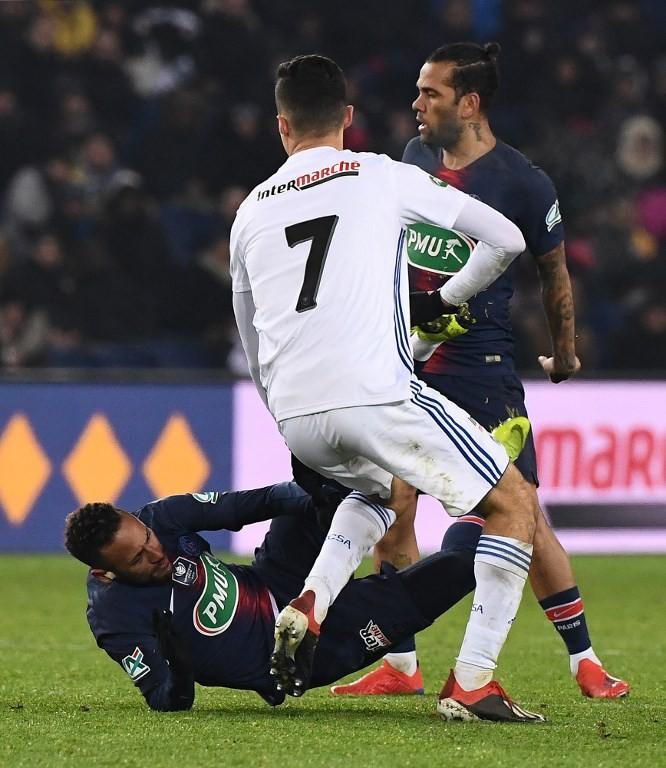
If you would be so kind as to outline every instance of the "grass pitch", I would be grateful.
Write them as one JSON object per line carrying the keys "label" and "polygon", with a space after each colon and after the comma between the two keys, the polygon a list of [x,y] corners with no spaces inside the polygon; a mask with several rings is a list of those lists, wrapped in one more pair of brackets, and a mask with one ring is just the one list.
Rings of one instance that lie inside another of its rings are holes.
{"label": "grass pitch", "polygon": [[308,766],[379,766],[383,768],[448,765],[466,767],[621,766],[653,768],[666,765],[666,624],[665,557],[615,557],[575,558],[595,647],[612,673],[628,677],[635,689],[626,701],[609,702],[584,700],[569,675],[565,648],[527,590],[518,619],[502,655],[499,678],[516,699],[546,714],[549,723],[538,726],[444,723],[435,716],[435,697],[459,646],[469,607],[467,600],[419,637],[419,653],[426,683],[426,697],[334,698],[321,689],[272,710],[254,693],[198,688],[194,709],[188,713],[151,713],[122,670],[97,648],[85,621],[85,568],[65,556],[11,556],[0,556],[0,766],[133,766],[142,767],[239,766],[293,768]]}

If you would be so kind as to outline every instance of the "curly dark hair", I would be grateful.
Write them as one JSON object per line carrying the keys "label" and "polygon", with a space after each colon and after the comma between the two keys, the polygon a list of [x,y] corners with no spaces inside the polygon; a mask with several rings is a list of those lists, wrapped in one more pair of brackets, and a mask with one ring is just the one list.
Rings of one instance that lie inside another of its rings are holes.
{"label": "curly dark hair", "polygon": [[100,549],[109,544],[115,535],[119,527],[121,519],[119,510],[111,504],[98,502],[86,504],[66,517],[65,526],[65,547],[73,556],[91,567],[104,567],[100,554]]}

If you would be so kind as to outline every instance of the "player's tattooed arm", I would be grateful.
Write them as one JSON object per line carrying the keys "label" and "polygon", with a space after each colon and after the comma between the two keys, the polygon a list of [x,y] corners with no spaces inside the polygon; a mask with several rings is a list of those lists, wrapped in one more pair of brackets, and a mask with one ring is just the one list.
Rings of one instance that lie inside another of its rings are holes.
{"label": "player's tattooed arm", "polygon": [[538,359],[544,370],[554,383],[566,380],[575,374],[581,366],[575,352],[575,324],[573,299],[571,283],[566,263],[564,244],[560,243],[552,250],[536,258],[537,267],[541,286],[542,300],[550,331],[552,346],[552,357],[543,356]]}

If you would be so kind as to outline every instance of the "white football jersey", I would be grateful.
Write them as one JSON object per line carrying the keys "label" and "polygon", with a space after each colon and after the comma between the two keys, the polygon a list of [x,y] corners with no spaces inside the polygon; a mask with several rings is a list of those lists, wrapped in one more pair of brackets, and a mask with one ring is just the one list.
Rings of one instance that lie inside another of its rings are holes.
{"label": "white football jersey", "polygon": [[231,269],[234,292],[251,292],[255,308],[254,325],[258,334],[260,379],[267,393],[269,409],[277,421],[336,408],[387,403],[409,399],[413,365],[409,339],[409,304],[407,268],[403,250],[404,226],[419,221],[451,228],[468,196],[413,166],[395,162],[386,156],[319,147],[293,153],[275,174],[254,189],[239,208],[231,233]]}

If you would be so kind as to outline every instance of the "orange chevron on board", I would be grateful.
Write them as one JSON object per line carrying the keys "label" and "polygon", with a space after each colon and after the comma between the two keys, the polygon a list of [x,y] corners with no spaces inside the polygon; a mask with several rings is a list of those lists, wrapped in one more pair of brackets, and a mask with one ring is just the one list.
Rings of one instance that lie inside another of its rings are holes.
{"label": "orange chevron on board", "polygon": [[38,440],[27,417],[21,413],[14,413],[0,437],[0,503],[9,522],[18,526],[28,517],[33,506],[43,489],[51,474],[51,463]]}
{"label": "orange chevron on board", "polygon": [[189,424],[183,415],[175,413],[170,416],[154,446],[144,462],[142,468],[144,476],[150,488],[157,497],[180,493],[195,492],[201,489],[208,478],[211,470],[210,464],[193,434]]}
{"label": "orange chevron on board", "polygon": [[89,420],[74,447],[63,463],[62,472],[80,504],[97,501],[115,502],[123,491],[132,473],[132,465],[118,440],[108,419],[102,413],[95,413]]}

